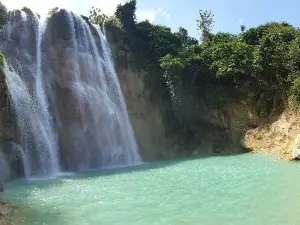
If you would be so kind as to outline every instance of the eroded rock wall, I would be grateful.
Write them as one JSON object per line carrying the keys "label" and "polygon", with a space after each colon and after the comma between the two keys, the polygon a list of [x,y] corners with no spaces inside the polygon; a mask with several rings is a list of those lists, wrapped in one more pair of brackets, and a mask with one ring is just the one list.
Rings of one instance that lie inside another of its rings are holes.
{"label": "eroded rock wall", "polygon": [[18,176],[20,163],[18,159],[19,153],[14,150],[13,145],[13,141],[15,137],[15,130],[14,117],[13,117],[9,94],[7,88],[5,77],[3,69],[3,62],[4,58],[2,58],[2,53],[0,53],[1,58],[0,75],[0,125],[1,123],[0,130],[0,188],[3,187],[3,182],[12,178]]}
{"label": "eroded rock wall", "polygon": [[[122,40],[113,39],[111,33],[116,31],[107,30],[107,34],[110,41],[122,90],[126,101],[128,112],[143,160],[148,161],[193,155],[196,156],[206,154],[228,154],[244,152],[244,147],[256,152],[276,153],[291,156],[295,138],[300,128],[298,113],[288,108],[276,116],[270,115],[261,116],[258,102],[250,96],[234,99],[219,107],[212,107],[203,99],[198,99],[187,91],[181,93],[183,105],[175,110],[185,122],[186,127],[179,127],[171,132],[167,126],[168,110],[162,99],[152,98],[150,89],[145,84],[145,73],[135,64],[130,50]],[[74,74],[79,71],[81,75],[93,69],[94,65],[86,64],[87,60],[80,60],[94,57],[90,52],[80,51],[81,44],[85,44],[78,34],[81,28],[75,23],[76,47],[71,37],[73,31],[65,28],[68,21],[63,10],[53,15],[46,32],[45,40],[48,44],[42,50],[42,57],[49,63],[41,68],[46,72],[49,85],[46,89],[49,100],[56,106],[50,109],[55,118],[60,118],[55,121],[55,126],[61,127],[59,134],[59,145],[62,165],[64,169],[71,170],[80,169],[73,162],[78,160],[73,158],[78,156],[96,158],[92,155],[80,154],[87,150],[78,145],[77,140],[84,139],[89,143],[89,136],[93,135],[88,132],[86,137],[76,136],[76,130],[80,131],[90,126],[101,126],[101,124],[83,124],[83,119],[76,113],[76,94],[71,86]],[[28,86],[32,85],[34,80],[36,53],[36,39],[33,24],[25,26],[22,22],[22,12],[16,10],[12,23],[10,36],[1,49],[7,57],[7,61],[28,80]],[[21,175],[20,154],[13,150],[18,141],[13,113],[3,73],[0,78],[0,115],[1,125],[0,129],[2,181]],[[25,16],[34,16],[31,12],[27,11]],[[74,56],[74,48],[78,52]],[[98,32],[93,31],[93,36]]]}
{"label": "eroded rock wall", "polygon": [[296,152],[299,146],[297,146],[297,138],[300,133],[300,117],[299,110],[295,110],[289,105],[283,112],[274,119],[270,121],[267,121],[256,128],[247,130],[247,131],[244,137],[244,145],[255,153],[276,154],[282,159],[288,160],[300,157]]}

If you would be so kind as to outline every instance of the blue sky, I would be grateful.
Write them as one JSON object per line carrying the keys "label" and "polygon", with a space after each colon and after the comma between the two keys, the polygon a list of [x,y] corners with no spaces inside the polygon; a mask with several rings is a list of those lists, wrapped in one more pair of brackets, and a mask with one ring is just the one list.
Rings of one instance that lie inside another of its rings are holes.
{"label": "blue sky", "polygon": [[198,33],[196,29],[196,20],[198,19],[199,9],[207,9],[212,11],[215,16],[215,24],[214,31],[224,31],[236,33],[240,31],[240,25],[242,24],[249,28],[270,21],[286,21],[295,26],[300,26],[300,19],[299,14],[300,4],[300,0],[205,0],[207,1],[199,0],[140,0],[140,8],[147,8],[151,7],[156,8],[160,7],[170,14],[170,18],[167,19],[162,16],[158,15],[155,22],[170,25],[172,29],[176,29],[180,26],[185,27],[189,32],[191,36],[198,36]]}
{"label": "blue sky", "polygon": [[[224,31],[236,33],[240,31],[240,25],[242,24],[249,28],[270,21],[286,21],[295,26],[300,26],[299,12],[300,4],[300,0],[138,0],[138,6],[137,17],[139,20],[148,19],[152,22],[169,26],[175,31],[181,26],[186,28],[191,36],[198,37],[198,33],[196,27],[196,21],[198,18],[198,13],[199,9],[204,9],[211,10],[215,16],[215,24],[214,31]],[[1,0],[10,9],[20,8],[24,6],[27,6],[39,14],[45,14],[51,9],[57,6],[61,8],[65,8],[84,15],[88,15],[91,7],[94,6],[101,8],[106,14],[113,14],[117,4],[125,0],[48,0],[44,1],[36,0]]]}

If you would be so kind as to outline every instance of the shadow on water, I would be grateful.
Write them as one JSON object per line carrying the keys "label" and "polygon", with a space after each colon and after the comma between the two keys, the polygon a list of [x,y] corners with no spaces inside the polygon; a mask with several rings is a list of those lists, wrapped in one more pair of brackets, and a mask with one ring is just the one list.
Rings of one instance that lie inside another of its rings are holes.
{"label": "shadow on water", "polygon": [[167,160],[163,160],[151,162],[148,162],[137,165],[132,166],[128,166],[113,168],[97,170],[92,170],[79,172],[74,176],[70,177],[70,179],[89,179],[94,177],[107,176],[118,175],[132,173],[161,169],[182,163],[195,160],[200,160],[213,157],[224,157],[231,156],[231,157],[243,155],[248,153],[244,152],[246,153],[232,154],[223,154],[209,155],[209,154],[196,157],[190,157],[175,159]]}
{"label": "shadow on water", "polygon": [[29,193],[38,186],[39,189],[43,189],[50,188],[54,185],[58,185],[65,182],[66,179],[70,180],[87,179],[98,177],[117,175],[133,173],[160,169],[173,166],[182,163],[195,160],[203,160],[207,158],[216,157],[226,157],[231,156],[231,157],[249,154],[245,152],[246,153],[232,154],[227,154],[205,155],[201,155],[203,156],[181,158],[169,160],[163,160],[151,162],[146,162],[141,164],[130,166],[118,167],[112,168],[100,169],[81,171],[75,172],[65,176],[61,176],[56,178],[42,179],[16,180],[11,182],[6,185],[6,190],[10,190],[11,187],[15,187],[20,185],[24,187]]}

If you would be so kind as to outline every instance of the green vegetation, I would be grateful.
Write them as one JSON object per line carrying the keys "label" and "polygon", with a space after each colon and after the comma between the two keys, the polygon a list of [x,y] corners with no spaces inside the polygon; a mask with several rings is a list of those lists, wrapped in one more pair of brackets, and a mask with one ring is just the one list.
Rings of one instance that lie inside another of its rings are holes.
{"label": "green vegetation", "polygon": [[197,21],[197,27],[201,34],[201,38],[203,42],[205,41],[209,41],[212,37],[212,31],[214,22],[213,18],[214,16],[211,11],[204,10],[206,11],[201,10],[200,9],[199,14],[200,19],[198,20]]}
{"label": "green vegetation", "polygon": [[3,28],[4,24],[5,25],[7,21],[7,9],[5,5],[1,2],[0,3],[0,29]]}
{"label": "green vegetation", "polygon": [[0,52],[0,67],[2,68],[4,66],[4,62],[5,58],[2,52]]}
{"label": "green vegetation", "polygon": [[[214,21],[212,12],[199,10],[199,19],[195,24],[200,32],[200,42],[189,36],[187,30],[181,28],[176,32],[165,26],[152,24],[148,21],[137,22],[135,17],[136,5],[136,0],[132,0],[124,4],[118,6],[114,18],[122,34],[118,38],[124,38],[124,42],[130,49],[136,65],[146,72],[145,79],[153,94],[165,100],[176,114],[176,108],[184,107],[187,93],[200,102],[204,100],[209,107],[220,107],[233,100],[247,98],[251,96],[256,103],[263,102],[260,106],[260,116],[267,116],[275,109],[291,100],[297,108],[300,103],[300,30],[285,22],[272,22],[248,29],[242,25],[240,34],[222,33],[212,33]],[[92,20],[100,25],[104,24],[102,20],[96,21],[101,12],[94,9],[91,13]]]}
{"label": "green vegetation", "polygon": [[[7,9],[5,5],[1,2],[0,3],[0,30],[3,29],[3,28],[7,21],[8,17]],[[0,54],[0,71],[2,75],[3,73],[4,59],[5,59],[3,54],[2,53],[1,51]]]}
{"label": "green vegetation", "polygon": [[89,17],[92,23],[97,24],[100,26],[103,26],[104,22],[108,19],[108,16],[102,13],[101,14],[101,9],[93,7],[92,8],[90,11],[90,15]]}
{"label": "green vegetation", "polygon": [[48,12],[47,16],[48,15],[49,16],[53,16],[54,14],[58,12],[59,8],[57,7],[56,7],[52,9]]}

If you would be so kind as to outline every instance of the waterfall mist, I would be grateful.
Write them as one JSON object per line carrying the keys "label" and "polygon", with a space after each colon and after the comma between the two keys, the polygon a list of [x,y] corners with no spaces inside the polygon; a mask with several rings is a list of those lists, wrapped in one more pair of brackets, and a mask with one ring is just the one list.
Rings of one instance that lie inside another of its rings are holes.
{"label": "waterfall mist", "polygon": [[132,128],[129,120],[125,102],[114,66],[108,42],[103,34],[81,17],[65,10],[60,11],[43,21],[35,14],[31,10],[11,12],[10,19],[2,36],[1,49],[7,60],[4,70],[16,120],[18,133],[18,149],[22,156],[24,171],[26,176],[58,174],[61,170],[75,170],[92,169],[127,165],[139,163],[141,160]]}

